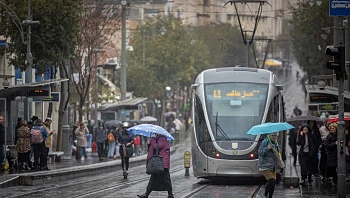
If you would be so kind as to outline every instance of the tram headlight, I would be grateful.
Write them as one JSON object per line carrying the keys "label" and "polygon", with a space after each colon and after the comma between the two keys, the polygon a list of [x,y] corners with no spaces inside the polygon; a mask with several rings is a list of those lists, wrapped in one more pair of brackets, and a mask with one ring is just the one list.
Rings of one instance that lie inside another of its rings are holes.
{"label": "tram headlight", "polygon": [[252,152],[250,155],[251,158],[254,158],[254,154]]}
{"label": "tram headlight", "polygon": [[217,152],[215,156],[218,158],[220,157],[220,154],[218,153]]}

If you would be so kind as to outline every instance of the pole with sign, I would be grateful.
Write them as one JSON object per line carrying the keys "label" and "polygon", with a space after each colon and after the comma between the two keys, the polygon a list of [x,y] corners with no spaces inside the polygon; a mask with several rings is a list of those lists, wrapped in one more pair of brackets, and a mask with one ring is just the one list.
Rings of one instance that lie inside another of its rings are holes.
{"label": "pole with sign", "polygon": [[334,17],[338,17],[334,22],[335,29],[334,34],[338,36],[334,36],[334,45],[340,45],[337,48],[339,52],[339,60],[334,59],[334,61],[328,62],[336,66],[338,65],[339,69],[337,80],[339,80],[338,93],[338,110],[339,116],[337,132],[337,172],[338,176],[337,183],[337,194],[339,198],[346,198],[346,186],[345,181],[346,177],[346,165],[345,144],[345,139],[344,124],[345,126],[344,117],[344,79],[347,79],[345,68],[345,54],[343,51],[350,46],[345,46],[345,39],[344,32],[345,34],[344,23],[344,16],[350,16],[350,1],[344,0],[330,0],[329,9],[329,15]]}

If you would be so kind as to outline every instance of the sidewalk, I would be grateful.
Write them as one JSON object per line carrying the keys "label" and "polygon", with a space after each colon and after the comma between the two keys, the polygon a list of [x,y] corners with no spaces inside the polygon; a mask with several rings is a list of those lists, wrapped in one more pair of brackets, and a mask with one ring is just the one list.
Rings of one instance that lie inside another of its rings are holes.
{"label": "sidewalk", "polygon": [[[68,160],[63,160],[60,162],[56,162],[48,163],[48,167],[52,170],[48,171],[42,171],[32,172],[28,171],[24,172],[17,172],[13,169],[5,172],[0,172],[0,188],[4,188],[17,185],[25,185],[29,186],[40,185],[44,184],[49,181],[62,181],[70,178],[102,174],[112,171],[116,171],[121,169],[121,162],[120,158],[114,159],[106,159],[100,162],[96,152],[92,153],[87,153],[88,157],[83,161],[74,159],[76,158],[72,154],[72,159]],[[144,155],[134,156],[130,158],[130,165],[134,166],[143,165],[146,163],[147,153],[142,154]],[[173,153],[182,145],[181,143],[177,145],[171,146],[171,153]]]}

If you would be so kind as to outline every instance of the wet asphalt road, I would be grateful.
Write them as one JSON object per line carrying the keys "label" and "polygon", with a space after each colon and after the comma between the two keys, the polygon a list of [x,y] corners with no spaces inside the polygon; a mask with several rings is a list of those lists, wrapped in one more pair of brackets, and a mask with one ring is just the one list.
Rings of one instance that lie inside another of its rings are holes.
{"label": "wet asphalt road", "polygon": [[[0,193],[0,197],[48,197],[52,198],[85,197],[137,197],[137,194],[144,194],[149,177],[145,172],[145,166],[139,166],[129,168],[129,176],[127,180],[123,180],[122,171],[112,172],[109,174],[98,175],[93,177],[85,177],[72,179],[63,183],[55,183],[32,187],[24,186],[20,186],[3,189]],[[194,178],[190,168],[190,177],[184,177],[185,171],[183,167],[183,153],[188,150],[190,151],[190,140],[187,138],[185,146],[178,148],[175,153],[171,156],[171,175],[173,187],[173,192],[175,197],[191,197],[195,198],[210,197],[224,198],[233,197],[243,198],[250,197],[255,193],[259,192],[263,192],[265,186],[254,183],[231,183],[211,183],[206,180]],[[291,115],[294,107],[297,104],[300,109],[304,112],[306,111],[304,93],[300,84],[296,79],[296,66],[294,63],[292,73],[287,76],[278,76],[280,81],[284,86],[283,92],[286,105],[286,113]],[[151,197],[167,197],[167,192],[152,192]],[[282,195],[287,194],[281,189],[275,193]],[[293,192],[287,196],[297,195]]]}

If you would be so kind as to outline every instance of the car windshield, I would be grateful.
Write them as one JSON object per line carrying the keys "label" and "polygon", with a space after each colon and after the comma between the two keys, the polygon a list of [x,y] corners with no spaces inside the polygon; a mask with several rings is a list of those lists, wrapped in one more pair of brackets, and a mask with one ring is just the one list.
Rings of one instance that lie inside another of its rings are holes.
{"label": "car windshield", "polygon": [[255,136],[245,134],[251,127],[255,125],[261,124],[265,108],[266,103],[268,84],[244,83],[220,83],[218,84],[208,84],[205,86],[206,102],[207,111],[210,125],[216,140],[239,140],[254,141]]}

